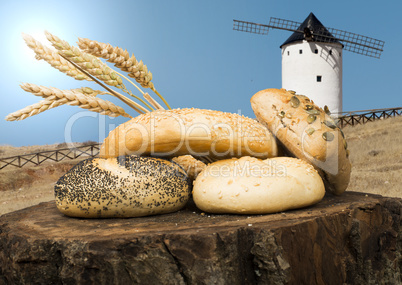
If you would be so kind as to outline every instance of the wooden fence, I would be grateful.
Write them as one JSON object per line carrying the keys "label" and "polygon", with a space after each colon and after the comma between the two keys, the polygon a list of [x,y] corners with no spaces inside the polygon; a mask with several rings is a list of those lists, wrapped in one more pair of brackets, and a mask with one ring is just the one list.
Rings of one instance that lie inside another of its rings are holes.
{"label": "wooden fence", "polygon": [[22,167],[27,164],[39,165],[43,162],[48,160],[56,162],[66,159],[75,159],[81,157],[93,157],[97,156],[99,152],[100,144],[93,144],[71,148],[67,148],[40,152],[9,157],[4,158],[0,158],[0,170],[8,166]]}
{"label": "wooden fence", "polygon": [[[75,159],[81,157],[96,157],[99,152],[100,144],[92,144],[78,147],[39,152],[3,158],[0,158],[0,170],[8,166],[22,167],[27,164],[31,164],[38,165],[47,160],[58,162],[64,159]],[[349,125],[353,126],[357,124],[364,124],[375,120],[388,118],[398,116],[402,114],[402,107],[397,108],[365,110],[341,113],[336,114],[338,126],[342,128]]]}
{"label": "wooden fence", "polygon": [[384,119],[401,115],[402,113],[402,107],[397,107],[399,108],[380,109],[366,110],[350,112],[338,113],[338,126],[342,128],[349,125],[352,126],[359,124],[365,124],[365,123],[380,119]]}

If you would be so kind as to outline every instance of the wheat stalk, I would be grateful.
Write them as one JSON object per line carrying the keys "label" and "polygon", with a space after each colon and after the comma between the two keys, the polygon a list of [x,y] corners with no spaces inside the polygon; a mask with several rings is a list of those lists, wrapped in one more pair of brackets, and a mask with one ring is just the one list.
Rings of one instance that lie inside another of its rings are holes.
{"label": "wheat stalk", "polygon": [[92,55],[82,51],[76,47],[69,45],[66,41],[62,40],[57,37],[46,31],[45,30],[46,37],[59,52],[62,56],[71,61],[90,74],[106,83],[107,84],[115,87],[120,89],[139,100],[151,110],[153,110],[153,108],[140,98],[133,95],[126,87],[123,82],[121,77],[114,71],[104,63],[96,57]]}
{"label": "wheat stalk", "polygon": [[70,46],[66,41],[62,40],[57,37],[46,31],[45,30],[45,34],[47,38],[58,51],[62,55],[70,60],[92,75],[101,80],[110,86],[114,86],[118,88],[122,88],[123,83],[121,77],[114,72],[106,65],[97,58],[89,54],[83,52],[79,49],[73,46]]}
{"label": "wheat stalk", "polygon": [[122,89],[124,85],[120,76],[119,76],[110,68],[96,57],[89,54],[83,52],[79,49],[77,47],[71,46],[65,41],[60,39],[57,37],[46,31],[45,30],[46,37],[59,52],[63,56],[67,58],[85,70],[92,75],[101,80],[107,84]]}
{"label": "wheat stalk", "polygon": [[[27,107],[21,110],[11,114],[5,118],[10,117],[10,118],[21,117],[22,115],[31,113],[34,115],[49,109],[49,107],[53,108],[62,104],[65,104],[82,108],[95,112],[114,117],[120,116],[131,118],[131,116],[126,113],[123,108],[117,106],[111,102],[95,97],[94,94],[101,94],[101,92],[91,92],[91,95],[86,94],[86,92],[79,92],[83,89],[63,90],[51,87],[50,88],[29,83],[24,83],[20,85],[22,89],[35,95],[47,99],[42,101],[43,107],[35,104]],[[47,102],[50,101],[56,102],[53,106]],[[88,88],[87,92],[93,89]],[[17,116],[20,111],[21,116]]]}
{"label": "wheat stalk", "polygon": [[130,58],[128,51],[118,47],[114,47],[109,44],[103,43],[85,38],[79,38],[78,45],[83,51],[94,56],[103,58],[112,63],[117,67],[123,71],[128,72],[128,76],[134,78],[141,86],[145,88],[149,88],[155,92],[170,110],[171,108],[165,99],[160,94],[155,88],[153,83],[151,82],[152,78],[152,73],[148,70],[147,66],[143,64],[142,60],[138,62],[133,53]]}
{"label": "wheat stalk", "polygon": [[157,110],[166,110],[156,101],[147,93],[146,93],[142,96]]}
{"label": "wheat stalk", "polygon": [[38,60],[43,60],[49,63],[53,67],[73,78],[79,80],[86,80],[90,81],[92,80],[80,71],[76,69],[73,65],[60,56],[57,52],[43,45],[39,42],[35,40],[32,36],[22,33],[22,36],[28,47],[30,47],[35,53],[35,58]]}
{"label": "wheat stalk", "polygon": [[78,45],[82,50],[92,55],[103,58],[112,63],[121,70],[129,73],[128,75],[136,80],[142,87],[147,88],[153,89],[154,87],[153,83],[151,82],[152,78],[152,73],[148,70],[146,65],[144,65],[142,61],[138,61],[133,54],[130,58],[128,51],[118,47],[114,47],[109,44],[107,44],[85,38],[79,38]]}
{"label": "wheat stalk", "polygon": [[[114,96],[122,101],[128,105],[136,111],[141,114],[144,113],[149,112],[149,111],[137,103],[133,101],[119,93],[113,90],[105,85],[97,79],[91,75],[86,71],[82,69],[77,65],[75,63],[71,62],[71,64],[75,65],[75,66],[94,81],[104,88],[110,92],[110,94]],[[67,59],[66,59],[66,60],[70,61]]]}

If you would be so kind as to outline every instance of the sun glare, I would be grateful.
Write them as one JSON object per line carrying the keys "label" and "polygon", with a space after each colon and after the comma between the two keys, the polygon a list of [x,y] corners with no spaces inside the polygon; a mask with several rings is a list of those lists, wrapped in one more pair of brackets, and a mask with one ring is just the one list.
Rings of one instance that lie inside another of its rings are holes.
{"label": "sun glare", "polygon": [[21,52],[19,54],[24,57],[24,62],[35,63],[37,63],[37,59],[35,57],[35,52],[29,47],[26,44],[23,38],[23,34],[26,34],[32,36],[35,40],[40,42],[43,45],[53,49],[51,46],[44,33],[44,30],[37,30],[31,31],[27,30],[29,31],[25,31],[20,34],[21,39],[20,44],[21,48]]}
{"label": "sun glare", "polygon": [[40,79],[43,83],[42,79],[49,79],[57,75],[47,62],[46,64],[43,60],[38,60],[35,53],[25,42],[23,38],[23,34],[29,35],[39,42],[43,45],[53,50],[54,49],[46,37],[44,32],[47,30],[53,33],[60,33],[59,29],[56,28],[48,23],[39,23],[37,22],[30,24],[26,22],[18,26],[18,29],[15,29],[15,33],[13,36],[14,43],[12,52],[13,62],[18,62],[19,66],[19,73],[22,78],[31,78],[31,80]]}

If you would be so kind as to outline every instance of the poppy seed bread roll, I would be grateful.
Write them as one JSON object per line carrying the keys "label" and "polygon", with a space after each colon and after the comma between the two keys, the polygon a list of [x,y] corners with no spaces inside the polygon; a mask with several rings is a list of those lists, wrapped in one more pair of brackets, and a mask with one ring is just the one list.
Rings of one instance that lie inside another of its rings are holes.
{"label": "poppy seed bread roll", "polygon": [[257,92],[251,99],[251,106],[259,122],[265,125],[276,137],[285,148],[294,156],[310,163],[318,170],[323,179],[327,189],[334,194],[339,195],[343,193],[347,188],[350,179],[351,169],[351,165],[348,156],[347,144],[343,133],[336,125],[333,119],[322,109],[317,106],[307,97],[303,95],[297,95],[292,91],[288,91],[284,89],[268,89]]}
{"label": "poppy seed bread roll", "polygon": [[300,159],[287,157],[280,157],[263,160],[251,157],[243,157],[217,161],[210,164],[197,176],[193,188],[193,199],[197,207],[203,211],[211,213],[252,214],[267,214],[309,206],[318,202],[324,197],[325,189],[322,179],[312,165]]}
{"label": "poppy seed bread roll", "polygon": [[84,160],[75,166],[58,180],[55,186],[55,198],[57,207],[63,214],[73,217],[90,218],[135,217],[151,215],[174,212],[184,207],[190,196],[189,183],[187,175],[183,169],[175,163],[164,159],[134,156],[122,156],[122,157],[106,159],[94,158]]}
{"label": "poppy seed bread roll", "polygon": [[248,155],[263,158],[273,157],[277,156],[277,149],[276,140],[269,130],[255,120],[237,114],[191,108],[187,109],[160,110],[140,115],[120,125],[116,129],[112,130],[102,144],[100,151],[100,157],[106,158],[129,154],[171,157],[185,155],[192,155],[198,157],[206,156],[219,159]]}

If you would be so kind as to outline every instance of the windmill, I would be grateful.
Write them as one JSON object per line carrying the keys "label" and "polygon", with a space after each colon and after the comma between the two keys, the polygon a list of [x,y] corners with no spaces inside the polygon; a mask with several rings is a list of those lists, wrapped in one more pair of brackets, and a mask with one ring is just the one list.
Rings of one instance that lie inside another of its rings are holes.
{"label": "windmill", "polygon": [[379,40],[357,34],[323,26],[313,13],[310,13],[303,23],[271,17],[268,25],[236,20],[234,20],[233,30],[268,35],[269,29],[278,29],[294,32],[280,47],[282,52],[282,88],[295,91],[300,94],[308,95],[315,103],[321,107],[328,106],[330,111],[334,113],[342,112],[342,51],[344,50],[379,59],[383,50],[384,41]]}

